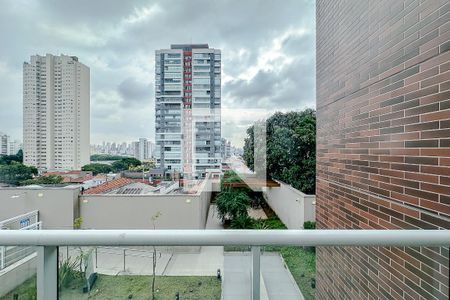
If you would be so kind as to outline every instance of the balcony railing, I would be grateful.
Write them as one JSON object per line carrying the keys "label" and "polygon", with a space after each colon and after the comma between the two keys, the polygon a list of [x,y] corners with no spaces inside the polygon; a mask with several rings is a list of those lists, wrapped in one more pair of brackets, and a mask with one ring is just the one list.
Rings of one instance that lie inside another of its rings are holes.
{"label": "balcony railing", "polygon": [[450,230],[444,230],[46,230],[34,231],[2,230],[0,234],[0,245],[7,246],[38,246],[37,294],[38,298],[48,300],[57,299],[57,270],[58,266],[57,247],[62,246],[212,246],[241,245],[252,246],[252,300],[260,299],[260,246],[390,246],[450,246]]}

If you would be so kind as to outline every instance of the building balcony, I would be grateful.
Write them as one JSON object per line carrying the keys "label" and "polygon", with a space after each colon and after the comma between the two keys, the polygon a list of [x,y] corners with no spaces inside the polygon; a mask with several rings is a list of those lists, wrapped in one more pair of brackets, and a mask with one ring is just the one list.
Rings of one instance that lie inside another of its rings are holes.
{"label": "building balcony", "polygon": [[[249,267],[249,281],[248,292],[252,299],[262,299],[267,297],[267,291],[261,272],[261,246],[314,246],[318,247],[339,246],[409,246],[413,247],[424,246],[450,246],[450,232],[446,230],[0,230],[0,245],[8,246],[37,247],[37,298],[47,300],[58,299],[58,277],[61,272],[62,263],[58,263],[58,259],[66,250],[69,258],[69,247],[95,247],[95,264],[97,264],[97,257],[99,249],[113,251],[118,248],[105,248],[104,246],[116,247],[129,246],[141,247],[146,246],[165,247],[184,246],[251,246],[251,251],[248,256],[248,264],[242,264],[242,268]],[[217,271],[222,278],[222,299],[234,299],[231,297],[225,297],[225,285],[229,283],[232,273]],[[5,259],[4,252],[0,252],[2,261]]]}

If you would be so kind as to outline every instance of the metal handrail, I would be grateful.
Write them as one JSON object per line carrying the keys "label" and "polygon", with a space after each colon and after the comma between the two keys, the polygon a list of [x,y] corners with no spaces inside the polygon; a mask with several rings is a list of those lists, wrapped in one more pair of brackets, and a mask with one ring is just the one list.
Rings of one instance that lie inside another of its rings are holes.
{"label": "metal handrail", "polygon": [[450,246],[450,230],[321,230],[314,230],[46,230],[26,231],[16,230],[0,231],[0,245],[27,246],[31,245],[42,246],[143,246],[147,245],[158,246],[206,246],[239,245],[258,246],[273,245],[312,246]]}

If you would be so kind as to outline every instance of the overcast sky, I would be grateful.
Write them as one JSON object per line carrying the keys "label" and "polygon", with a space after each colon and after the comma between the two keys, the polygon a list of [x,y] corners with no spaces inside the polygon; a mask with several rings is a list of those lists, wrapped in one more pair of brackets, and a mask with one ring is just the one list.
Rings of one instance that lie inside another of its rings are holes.
{"label": "overcast sky", "polygon": [[[18,139],[22,139],[22,64],[35,54],[64,54],[78,56],[80,61],[90,67],[91,79],[91,143],[132,141],[142,137],[154,138],[154,50],[168,47],[173,43],[208,43],[211,47],[222,49],[222,135],[240,146],[247,127],[260,111],[267,112],[297,110],[315,106],[315,3],[309,0],[277,1],[214,1],[210,0],[168,1],[110,1],[104,0],[62,1],[0,0],[0,130]],[[249,109],[257,109],[250,114]]]}

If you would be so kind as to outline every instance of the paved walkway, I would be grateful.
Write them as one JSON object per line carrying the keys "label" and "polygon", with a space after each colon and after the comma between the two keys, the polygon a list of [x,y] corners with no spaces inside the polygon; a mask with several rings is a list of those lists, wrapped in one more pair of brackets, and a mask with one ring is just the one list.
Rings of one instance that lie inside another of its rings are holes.
{"label": "paved walkway", "polygon": [[[186,254],[187,253],[174,254],[170,260],[164,273],[164,275],[180,276],[196,276],[194,275],[203,276],[216,276],[218,269],[223,270],[224,263],[223,246],[206,246],[201,248],[200,253],[192,253]],[[206,229],[223,229],[223,227],[218,216],[215,204],[210,206],[206,225]]]}
{"label": "paved walkway", "polygon": [[[264,253],[261,257],[261,298],[272,299],[300,300],[304,299],[297,285],[289,271],[284,266],[282,259],[278,253]],[[249,252],[244,253],[240,252],[234,253],[226,253],[224,257],[224,277],[222,287],[222,299],[225,300],[243,300],[251,299],[251,256]]]}

